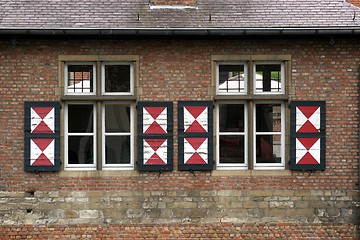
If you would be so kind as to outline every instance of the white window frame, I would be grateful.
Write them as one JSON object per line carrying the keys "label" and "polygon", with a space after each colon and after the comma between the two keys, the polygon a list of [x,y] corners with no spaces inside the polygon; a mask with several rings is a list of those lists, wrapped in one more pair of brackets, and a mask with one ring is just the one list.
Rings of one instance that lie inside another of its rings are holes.
{"label": "white window frame", "polygon": [[[248,151],[249,147],[248,142],[248,132],[249,127],[248,122],[248,107],[245,101],[231,101],[229,102],[218,102],[216,105],[216,123],[217,121],[216,130],[216,159],[217,169],[220,170],[247,170],[248,168]],[[234,132],[224,132],[220,133],[220,109],[219,105],[230,105],[232,104],[240,104],[244,105],[244,133]],[[244,136],[244,163],[220,163],[220,136],[225,136],[223,135],[240,136]]]}
{"label": "white window frame", "polygon": [[[101,94],[104,95],[133,95],[134,93],[134,62],[103,62],[101,65],[101,86],[102,90]],[[130,67],[130,91],[128,92],[106,92],[105,89],[105,65],[129,65]]]}
{"label": "white window frame", "polygon": [[[66,102],[65,107],[65,115],[64,113],[65,121],[64,143],[65,161],[65,170],[96,170],[96,153],[97,155],[96,148],[97,144],[96,119],[96,107],[94,102]],[[70,137],[71,136],[93,136],[93,155],[94,157],[93,164],[69,164],[68,161],[68,137]],[[68,112],[68,106],[70,105],[92,105],[93,107],[93,133],[69,133],[68,130],[68,123],[69,119]]]}
{"label": "white window frame", "polygon": [[[102,169],[107,170],[133,170],[134,168],[134,114],[134,104],[130,102],[122,102],[110,101],[112,102],[107,102],[102,104],[102,158]],[[105,106],[106,104],[121,105],[129,105],[130,109],[130,132],[128,133],[106,133],[105,130]],[[106,161],[105,140],[106,136],[130,136],[130,163],[128,164],[106,164],[105,159]]]}
{"label": "white window frame", "polygon": [[[284,62],[278,61],[254,61],[253,64],[253,70],[252,68],[253,74],[253,81],[252,79],[253,85],[253,94],[256,95],[281,95],[285,94],[285,66]],[[256,66],[259,65],[274,65],[277,64],[281,66],[281,91],[279,92],[272,92],[256,91]]]}
{"label": "white window frame", "polygon": [[[89,95],[91,96],[95,96],[96,94],[96,85],[97,79],[96,66],[96,62],[91,62],[93,61],[87,62],[82,62],[78,61],[80,62],[65,62],[64,67],[64,91],[65,95],[70,95],[85,96]],[[71,65],[92,65],[93,67],[93,91],[88,93],[86,92],[68,92],[68,85],[67,87],[68,81],[68,66]]]}
{"label": "white window frame", "polygon": [[[253,160],[254,168],[255,170],[260,169],[267,169],[265,170],[274,169],[279,169],[283,170],[285,167],[285,103],[282,101],[258,101],[253,103],[253,108],[253,154]],[[256,105],[258,105],[259,104],[280,104],[281,110],[281,132],[256,132]],[[258,135],[281,135],[281,141],[280,139],[281,147],[280,145],[281,155],[281,163],[256,163],[256,136]]]}
{"label": "white window frame", "polygon": [[[247,95],[248,93],[248,80],[247,82],[248,76],[248,66],[246,62],[240,61],[218,61],[220,62],[216,62],[216,95]],[[219,89],[219,66],[221,65],[243,65],[244,67],[244,91],[242,92],[220,92]]]}

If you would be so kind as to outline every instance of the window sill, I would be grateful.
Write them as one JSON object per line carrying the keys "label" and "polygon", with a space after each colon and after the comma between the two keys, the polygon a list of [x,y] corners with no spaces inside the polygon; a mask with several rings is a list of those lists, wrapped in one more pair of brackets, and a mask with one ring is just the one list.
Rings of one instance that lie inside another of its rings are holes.
{"label": "window sill", "polygon": [[134,170],[121,170],[117,171],[111,170],[106,170],[96,171],[98,170],[92,171],[77,171],[71,170],[73,171],[68,171],[64,170],[66,171],[60,171],[59,176],[59,177],[68,178],[74,177],[79,178],[96,178],[115,177],[129,177],[138,176],[140,175],[138,171]]}
{"label": "window sill", "polygon": [[65,95],[61,96],[61,98],[62,101],[82,101],[80,100],[89,101],[114,101],[125,100],[132,101],[136,100],[136,99],[135,95],[108,95],[104,96],[88,95]]}
{"label": "window sill", "polygon": [[284,101],[289,99],[289,97],[288,96],[284,94],[273,93],[270,93],[266,94],[255,94],[251,96],[252,95],[237,94],[239,95],[229,94],[230,95],[223,94],[214,96],[214,100],[216,101],[227,100],[284,100]]}
{"label": "window sill", "polygon": [[289,170],[277,170],[273,169],[275,170],[215,170],[211,172],[211,176],[291,176],[291,171]]}

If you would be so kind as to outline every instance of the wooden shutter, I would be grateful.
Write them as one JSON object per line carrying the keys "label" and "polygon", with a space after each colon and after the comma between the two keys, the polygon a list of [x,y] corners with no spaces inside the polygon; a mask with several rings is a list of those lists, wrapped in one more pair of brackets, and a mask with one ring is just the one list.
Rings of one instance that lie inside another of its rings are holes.
{"label": "wooden shutter", "polygon": [[24,113],[25,111],[24,126],[24,167],[25,171],[32,172],[55,171],[60,171],[60,103],[56,102],[25,102],[25,106]]}
{"label": "wooden shutter", "polygon": [[137,106],[138,110],[138,171],[172,171],[173,167],[173,106],[172,102],[139,102]]}
{"label": "wooden shutter", "polygon": [[180,101],[178,104],[178,114],[179,118],[178,125],[179,133],[178,131],[179,160],[179,164],[178,166],[179,170],[213,170],[213,102],[209,101]]}
{"label": "wooden shutter", "polygon": [[292,101],[290,105],[291,111],[291,122],[290,126],[291,130],[290,134],[290,168],[293,170],[325,170],[326,165],[325,161],[326,135],[326,106],[324,101]]}

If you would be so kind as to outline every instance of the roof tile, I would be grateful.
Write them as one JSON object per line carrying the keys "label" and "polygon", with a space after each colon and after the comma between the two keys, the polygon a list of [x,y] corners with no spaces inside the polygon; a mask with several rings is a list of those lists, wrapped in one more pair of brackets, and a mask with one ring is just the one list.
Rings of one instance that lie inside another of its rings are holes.
{"label": "roof tile", "polygon": [[149,5],[149,0],[86,0],[73,1],[69,0],[20,0],[16,1],[0,0],[0,29],[18,29],[25,28],[36,29],[40,28],[53,29],[99,28],[104,29],[135,28],[262,28],[295,28],[302,27],[317,28],[332,27],[336,28],[347,27],[360,27],[360,9],[341,0],[285,0],[274,1],[268,0],[241,1],[237,0],[198,0],[195,8],[169,8],[152,9]]}

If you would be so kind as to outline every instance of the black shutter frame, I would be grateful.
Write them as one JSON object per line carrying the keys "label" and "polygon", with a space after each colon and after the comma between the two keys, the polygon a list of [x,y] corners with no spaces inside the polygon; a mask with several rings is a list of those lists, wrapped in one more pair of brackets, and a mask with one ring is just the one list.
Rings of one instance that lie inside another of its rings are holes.
{"label": "black shutter frame", "polygon": [[[51,172],[60,171],[61,162],[60,157],[60,102],[50,102],[25,102],[24,105],[24,171],[29,172]],[[31,141],[36,139],[39,140],[54,140],[54,164],[51,166],[40,165],[40,166],[31,165]],[[50,107],[54,109],[54,133],[31,133],[31,108],[42,108],[44,107]]]}
{"label": "black shutter frame", "polygon": [[[179,101],[178,104],[178,169],[181,171],[208,171],[213,170],[213,161],[214,163],[213,156],[213,101]],[[184,121],[184,108],[188,106],[191,107],[195,107],[197,106],[202,107],[206,107],[208,111],[207,117],[208,129],[207,133],[199,132],[185,132]],[[189,164],[185,163],[185,153],[184,142],[186,138],[206,138],[208,142],[207,145],[207,157],[208,161],[207,164]]]}
{"label": "black shutter frame", "polygon": [[[143,101],[139,101],[137,105],[138,117],[137,128],[138,132],[137,143],[138,146],[137,151],[138,152],[137,167],[138,171],[156,171],[160,172],[165,171],[173,171],[173,102],[157,102]],[[143,133],[143,109],[146,107],[163,107],[167,108],[167,134],[155,134],[153,133],[149,134]],[[144,164],[144,142],[148,139],[163,139],[167,141],[167,164]]]}
{"label": "black shutter frame", "polygon": [[[290,104],[290,170],[308,170],[310,171],[315,170],[326,170],[326,101],[292,101]],[[296,111],[297,107],[301,107],[302,106],[306,107],[309,106],[318,106],[320,109],[320,128],[318,133],[308,132],[296,132],[297,120]],[[320,140],[320,164],[300,164],[296,163],[297,154],[296,141],[300,138],[315,138]]]}

